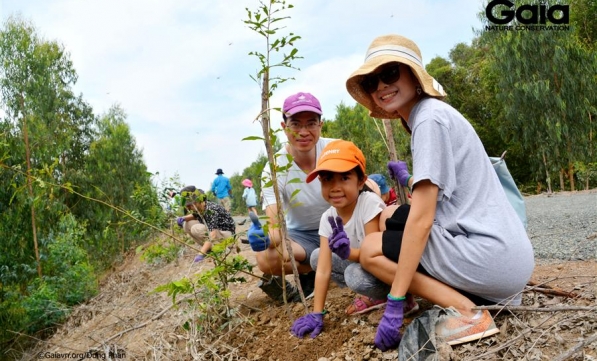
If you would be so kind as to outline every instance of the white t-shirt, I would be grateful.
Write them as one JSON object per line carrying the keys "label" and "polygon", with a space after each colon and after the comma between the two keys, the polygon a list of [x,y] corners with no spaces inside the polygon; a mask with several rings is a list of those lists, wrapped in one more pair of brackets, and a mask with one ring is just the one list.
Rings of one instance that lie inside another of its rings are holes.
{"label": "white t-shirt", "polygon": [[[379,196],[372,192],[367,191],[361,193],[357,200],[357,204],[350,219],[344,225],[344,229],[350,240],[350,244],[351,248],[359,248],[365,236],[365,225],[379,214],[387,207]],[[331,216],[335,219],[338,215],[337,211],[334,207],[330,207],[321,217],[319,228],[319,235],[328,238],[332,235],[332,228],[327,217]]]}
{"label": "white t-shirt", "polygon": [[[421,101],[411,111],[408,125],[412,131],[411,148],[413,159],[413,188],[421,180],[429,180],[439,188],[436,213],[429,240],[421,259],[421,264],[435,278],[454,287],[499,303],[522,290],[531,276],[534,266],[533,250],[523,225],[509,202],[480,140],[470,123],[457,111],[449,105],[436,99],[429,98]],[[520,295],[512,303],[520,304]]]}
{"label": "white t-shirt", "polygon": [[[280,191],[286,217],[286,224],[288,229],[299,230],[317,230],[321,216],[330,205],[323,198],[321,194],[321,185],[317,177],[311,183],[306,183],[306,178],[307,174],[293,161],[291,166],[287,171],[278,173],[277,178],[278,186]],[[263,203],[262,207],[264,210],[270,205],[276,204],[273,186],[265,187],[266,182],[271,179],[270,174],[269,161],[265,166],[262,175],[262,187]],[[288,153],[285,146],[276,155],[279,168],[288,165]],[[324,138],[320,138],[316,144],[316,155],[317,159],[326,145],[336,139]],[[298,191],[291,202],[290,201],[295,191]]]}

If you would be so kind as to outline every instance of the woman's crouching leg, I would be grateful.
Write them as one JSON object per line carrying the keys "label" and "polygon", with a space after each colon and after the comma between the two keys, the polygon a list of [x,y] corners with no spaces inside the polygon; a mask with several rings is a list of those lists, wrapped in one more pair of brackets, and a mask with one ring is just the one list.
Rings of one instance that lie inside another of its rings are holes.
{"label": "woman's crouching leg", "polygon": [[364,295],[376,300],[385,300],[389,292],[391,287],[378,279],[370,273],[363,269],[361,265],[357,263],[352,263],[345,270],[344,276],[347,286],[358,294]]}

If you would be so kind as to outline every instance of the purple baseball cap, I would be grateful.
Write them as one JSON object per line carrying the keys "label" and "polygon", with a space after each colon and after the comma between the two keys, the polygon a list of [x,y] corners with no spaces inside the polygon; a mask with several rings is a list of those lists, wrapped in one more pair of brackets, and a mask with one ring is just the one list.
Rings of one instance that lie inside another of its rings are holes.
{"label": "purple baseball cap", "polygon": [[284,101],[283,110],[284,115],[288,117],[298,113],[306,111],[313,112],[317,114],[322,115],[321,105],[317,98],[312,95],[313,94],[300,92],[290,96]]}

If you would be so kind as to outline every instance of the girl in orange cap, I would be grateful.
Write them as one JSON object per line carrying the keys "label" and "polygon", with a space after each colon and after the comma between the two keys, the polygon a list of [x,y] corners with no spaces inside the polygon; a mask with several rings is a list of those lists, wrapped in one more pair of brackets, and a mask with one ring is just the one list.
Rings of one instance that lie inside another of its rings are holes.
{"label": "girl in orange cap", "polygon": [[[366,163],[364,155],[356,145],[349,141],[337,140],[331,142],[323,149],[316,168],[306,177],[307,184],[318,177],[321,184],[321,195],[332,206],[322,215],[319,228],[320,248],[313,252],[310,259],[312,268],[316,270],[313,312],[296,320],[291,329],[293,334],[300,337],[310,334],[313,339],[323,330],[324,306],[330,279],[342,286],[347,286],[359,294],[352,305],[347,308],[347,314],[363,313],[381,307],[386,303],[385,298],[389,288],[362,269],[359,263],[361,241],[369,234],[380,231],[379,224],[380,214],[386,208],[383,200],[365,185],[367,178],[365,174]],[[410,306],[413,311],[419,307],[414,301]]]}

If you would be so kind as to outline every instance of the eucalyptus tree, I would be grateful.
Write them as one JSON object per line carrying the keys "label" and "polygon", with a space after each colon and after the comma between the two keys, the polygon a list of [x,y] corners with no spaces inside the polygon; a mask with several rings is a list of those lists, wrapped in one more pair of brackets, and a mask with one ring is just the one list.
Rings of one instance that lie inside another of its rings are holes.
{"label": "eucalyptus tree", "polygon": [[[141,150],[139,150],[126,122],[127,115],[120,106],[115,105],[105,114],[101,116],[97,124],[97,135],[90,144],[82,172],[73,182],[73,188],[90,199],[76,198],[69,210],[88,224],[89,235],[86,246],[89,252],[96,255],[96,260],[103,264],[111,262],[112,258],[130,247],[134,239],[140,238],[146,228],[126,216],[127,212],[145,221],[159,224],[165,216],[159,203],[157,191],[151,182],[152,174],[147,171]],[[105,203],[99,203],[94,200],[99,200]],[[121,210],[116,212],[114,208]]]}
{"label": "eucalyptus tree", "polygon": [[[61,219],[69,212],[65,200],[69,194],[61,187],[72,170],[82,168],[90,139],[94,136],[93,125],[95,118],[90,107],[70,89],[78,79],[73,65],[62,45],[41,38],[32,24],[17,17],[10,17],[0,30],[0,88],[3,116],[0,122],[2,140],[0,186],[0,306],[0,329],[0,343],[13,338],[20,332],[33,332],[58,320],[67,311],[64,306],[81,301],[91,293],[79,289],[95,283],[95,278],[76,279],[78,267],[71,267],[72,274],[64,274],[56,265],[71,265],[74,261],[79,263],[88,258],[86,254],[77,253],[77,258],[69,258],[80,244],[73,229],[79,229],[84,234],[83,226],[71,217],[69,228],[62,227]],[[96,277],[91,271],[90,277]],[[60,309],[60,314],[53,312]]]}
{"label": "eucalyptus tree", "polygon": [[594,20],[597,18],[597,1],[593,0],[571,0],[570,4],[573,9],[570,14],[570,22],[573,26],[577,37],[583,44],[589,48],[595,49],[597,46],[597,21]]}
{"label": "eucalyptus tree", "polygon": [[[62,178],[71,161],[79,161],[79,166],[92,132],[91,126],[94,119],[88,106],[73,94],[71,87],[77,81],[77,76],[69,57],[61,44],[40,38],[33,25],[19,18],[11,17],[5,23],[0,35],[0,87],[3,109],[5,113],[4,123],[9,132],[9,138],[12,143],[10,159],[5,160],[7,164],[25,169],[24,173],[14,177],[11,186],[17,195],[13,204],[16,208],[26,203],[30,211],[30,224],[19,234],[32,240],[33,250],[37,264],[38,276],[42,274],[38,233],[48,233],[49,225],[54,224],[62,207],[57,199],[60,195],[59,189],[51,185],[56,180]],[[37,182],[33,182],[32,177],[36,177]]]}
{"label": "eucalyptus tree", "polygon": [[[543,168],[549,191],[551,191],[551,175],[568,173],[570,187],[574,190],[574,169],[573,165],[575,161],[589,162],[586,150],[590,147],[590,136],[592,132],[591,115],[596,113],[597,95],[597,84],[594,79],[597,72],[597,57],[595,53],[585,48],[571,30],[544,30],[534,31],[485,31],[482,38],[491,59],[491,71],[495,80],[492,87],[497,99],[503,106],[503,117],[498,127],[505,140],[519,143],[521,147],[529,156],[531,168],[537,172]],[[549,0],[545,5],[549,7],[557,2]]]}

